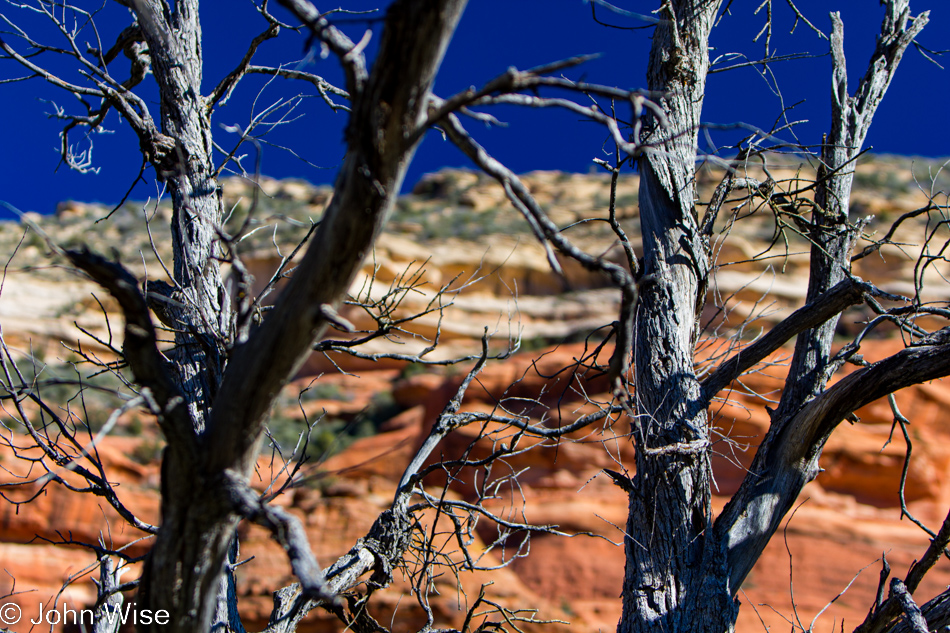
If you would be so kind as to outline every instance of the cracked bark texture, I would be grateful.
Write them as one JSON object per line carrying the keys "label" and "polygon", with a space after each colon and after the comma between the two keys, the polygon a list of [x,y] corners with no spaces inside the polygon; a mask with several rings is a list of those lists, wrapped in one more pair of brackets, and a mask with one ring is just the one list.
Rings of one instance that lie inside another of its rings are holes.
{"label": "cracked bark texture", "polygon": [[703,304],[710,260],[699,229],[694,204],[694,179],[698,132],[708,65],[707,42],[720,1],[686,0],[665,3],[658,15],[662,21],[654,31],[647,88],[664,95],[658,101],[670,123],[666,127],[655,117],[648,121],[643,142],[654,146],[639,158],[640,181],[639,202],[643,242],[644,274],[654,281],[642,284],[637,315],[634,353],[637,417],[633,433],[637,448],[637,471],[629,497],[629,516],[625,541],[626,567],[623,589],[623,611],[618,632],[725,630],[735,611],[725,591],[709,590],[706,567],[722,558],[707,541],[711,524],[710,448],[707,414],[693,364],[693,351],[697,334],[697,308]]}
{"label": "cracked bark texture", "polygon": [[[825,408],[830,397],[846,380],[826,390],[833,367],[831,346],[838,319],[837,314],[824,323],[799,334],[780,404],[772,416],[772,425],[755,458],[746,479],[717,522],[717,535],[728,542],[732,592],[737,590],[796,499],[803,486],[815,478],[820,470],[818,460],[827,438],[844,416],[860,406],[859,402],[870,402],[855,383],[852,388],[850,410],[829,416]],[[823,143],[812,220],[812,242],[808,300],[812,302],[850,274],[850,258],[856,231],[849,218],[849,203],[855,159],[861,151],[869,126],[907,47],[928,22],[927,11],[912,19],[908,0],[888,0],[875,52],[853,97],[849,95],[843,46],[843,24],[838,13],[832,13],[831,51],[833,78],[832,105],[832,128]],[[890,389],[875,397],[881,397],[911,383],[897,370],[890,377]],[[913,378],[920,382],[920,371],[928,369],[921,367],[913,370]],[[899,354],[873,366],[878,367],[903,355]]]}
{"label": "cracked bark texture", "polygon": [[[804,485],[818,474],[818,458],[828,436],[844,417],[863,404],[905,386],[950,371],[944,348],[930,347],[924,352],[909,350],[855,373],[828,390],[826,385],[832,370],[831,343],[840,312],[858,298],[846,285],[855,230],[847,217],[854,161],[861,148],[875,110],[889,84],[904,51],[927,22],[927,14],[911,19],[907,0],[888,0],[877,49],[854,97],[848,96],[841,18],[832,13],[833,125],[823,144],[811,231],[812,247],[808,305],[764,341],[723,364],[705,385],[700,386],[692,363],[698,331],[697,312],[704,302],[710,253],[696,222],[693,182],[699,124],[708,63],[707,40],[721,2],[713,0],[667,0],[658,12],[648,75],[648,88],[663,95],[658,101],[668,121],[648,120],[642,141],[651,145],[639,158],[640,184],[639,199],[645,269],[637,314],[635,356],[637,471],[629,490],[629,511],[625,541],[626,566],[619,633],[655,631],[732,631],[738,612],[737,591]],[[719,390],[764,352],[797,335],[797,344],[782,401],[742,487],[714,524],[710,504],[711,483],[708,405]]]}
{"label": "cracked bark texture", "polygon": [[[205,433],[215,394],[224,372],[228,343],[232,338],[231,301],[220,272],[219,228],[222,216],[213,158],[210,112],[201,91],[203,61],[198,0],[181,0],[171,12],[165,3],[152,0],[133,0],[131,5],[148,48],[153,74],[159,89],[162,143],[146,151],[160,179],[166,183],[172,202],[173,289],[168,314],[176,339],[167,364],[192,428],[178,428],[168,442],[163,461],[162,478],[162,524],[153,553],[149,557],[140,589],[139,606],[155,603],[153,596],[164,594],[149,583],[154,577],[165,583],[161,570],[170,564],[178,566],[174,587],[178,587],[170,612],[179,626],[196,618],[210,623],[209,595],[226,599],[232,578],[220,575],[236,522],[231,518],[210,531],[194,518],[176,526],[182,504],[201,503],[192,487],[203,480],[201,436]],[[210,514],[220,514],[223,510],[219,500]],[[217,617],[216,626],[236,629]],[[193,533],[198,537],[194,541],[181,536]],[[185,559],[193,561],[188,567],[178,564]]]}
{"label": "cracked bark texture", "polygon": [[176,304],[184,307],[171,309],[176,332],[173,366],[198,434],[204,433],[215,392],[222,377],[225,361],[225,343],[231,339],[231,301],[222,279],[218,262],[221,255],[217,230],[223,217],[213,161],[210,111],[201,92],[203,62],[198,0],[185,0],[176,3],[174,12],[166,12],[164,3],[153,0],[133,0],[132,5],[148,47],[153,74],[159,87],[162,134],[167,138],[163,154],[152,150],[152,162],[160,178],[167,184],[173,207],[171,226],[174,261],[173,270]]}
{"label": "cracked bark texture", "polygon": [[[232,349],[226,366],[221,347],[231,339],[229,301],[215,263],[219,201],[212,170],[209,110],[200,92],[201,52],[197,0],[180,0],[171,14],[164,2],[134,0],[134,7],[152,52],[153,65],[162,95],[162,128],[171,150],[153,163],[169,186],[174,207],[175,299],[188,307],[175,316],[180,324],[174,368],[181,404],[173,397],[163,404],[174,410],[187,408],[193,428],[186,430],[165,424],[168,441],[162,464],[162,524],[142,574],[137,608],[169,611],[172,620],[161,631],[208,631],[219,600],[229,590],[223,571],[241,513],[242,488],[255,464],[265,421],[275,397],[307,356],[327,327],[325,306],[338,306],[376,239],[394,203],[420,135],[412,134],[425,118],[425,108],[438,67],[465,4],[463,0],[398,1],[389,8],[378,56],[370,74],[361,66],[362,54],[341,34],[330,31],[334,45],[347,46],[355,53],[339,55],[346,69],[353,110],[346,132],[348,152],[336,184],[333,201],[303,259],[269,317],[244,343]],[[223,614],[215,624],[225,630],[237,630],[239,623],[223,621]]]}

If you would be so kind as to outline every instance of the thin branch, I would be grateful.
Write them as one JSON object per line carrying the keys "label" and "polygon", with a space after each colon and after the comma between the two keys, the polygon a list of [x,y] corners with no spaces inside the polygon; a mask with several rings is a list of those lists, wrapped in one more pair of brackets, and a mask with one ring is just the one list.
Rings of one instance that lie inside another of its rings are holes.
{"label": "thin branch", "polygon": [[800,333],[814,327],[839,314],[847,308],[862,302],[865,294],[875,294],[875,287],[850,275],[828,291],[794,312],[753,343],[743,348],[720,366],[702,382],[703,400],[708,403],[724,388],[750,368]]}

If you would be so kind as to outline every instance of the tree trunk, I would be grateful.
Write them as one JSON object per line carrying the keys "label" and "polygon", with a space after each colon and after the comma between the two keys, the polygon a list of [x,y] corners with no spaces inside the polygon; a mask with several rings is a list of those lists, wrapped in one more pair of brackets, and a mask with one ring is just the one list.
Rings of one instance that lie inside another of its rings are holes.
{"label": "tree trunk", "polygon": [[[212,401],[224,370],[226,345],[232,338],[231,301],[220,274],[220,253],[218,229],[221,221],[220,198],[215,173],[209,110],[201,92],[203,62],[198,0],[183,0],[176,3],[174,13],[166,14],[161,3],[150,0],[134,0],[133,5],[147,43],[153,72],[162,97],[160,105],[162,133],[167,140],[163,155],[150,154],[160,180],[167,184],[172,203],[173,287],[166,303],[170,324],[175,330],[175,350],[171,361],[198,435],[206,428]],[[159,287],[150,286],[154,294]]]}
{"label": "tree trunk", "polygon": [[723,567],[723,558],[709,537],[711,522],[711,471],[708,421],[693,363],[693,353],[709,270],[708,250],[699,231],[694,203],[694,169],[697,152],[697,136],[708,64],[707,39],[720,4],[719,0],[686,0],[664,3],[653,38],[647,87],[664,95],[659,102],[670,124],[664,128],[655,117],[648,121],[645,142],[654,146],[639,159],[640,182],[639,203],[644,249],[644,277],[637,314],[634,359],[636,374],[637,419],[633,433],[637,448],[637,470],[629,497],[629,516],[625,541],[626,563],[620,633],[647,631],[720,631],[729,630],[737,612],[721,574],[709,574],[710,566]]}
{"label": "tree trunk", "polygon": [[[226,498],[209,503],[206,494],[211,487],[202,473],[201,437],[207,429],[212,403],[225,369],[227,346],[232,337],[231,300],[220,274],[219,229],[222,217],[215,172],[209,111],[201,92],[203,62],[198,0],[179,0],[170,15],[159,2],[136,0],[132,4],[148,46],[152,69],[162,98],[160,104],[162,133],[168,140],[165,154],[151,157],[159,179],[167,184],[172,203],[173,286],[146,284],[151,298],[164,303],[167,324],[175,330],[175,347],[169,354],[169,369],[183,400],[191,428],[178,428],[178,437],[169,437],[163,461],[162,480],[162,528],[147,562],[140,587],[139,608],[153,603],[155,578],[161,578],[160,570],[185,559],[194,563],[176,573],[177,589],[170,612],[178,623],[210,622],[212,602],[208,595],[227,596],[229,579],[219,575],[237,520],[227,515]],[[174,527],[177,507],[196,507],[198,511],[182,525]]]}
{"label": "tree trunk", "polygon": [[[835,365],[831,362],[833,337],[839,314],[820,325],[799,334],[779,406],[772,414],[771,428],[759,448],[744,483],[716,521],[716,534],[728,544],[732,592],[737,591],[804,487],[818,475],[820,454],[831,433],[846,415],[871,400],[867,398],[876,386],[868,377],[860,389],[854,384],[847,398],[839,395],[850,383],[846,379],[826,390]],[[882,27],[874,55],[853,97],[849,93],[843,44],[844,26],[837,12],[832,14],[831,54],[833,71],[832,126],[822,145],[810,237],[812,241],[808,300],[812,301],[850,273],[851,251],[857,230],[849,221],[849,203],[855,160],[860,153],[872,120],[905,51],[928,22],[927,11],[911,20],[909,0],[887,0]],[[873,396],[878,398],[909,384],[908,378],[920,379],[909,366],[896,370],[884,381],[890,388]],[[903,355],[899,354],[870,368],[878,371]],[[939,373],[938,362],[926,369]],[[831,410],[829,403],[844,402]]]}
{"label": "tree trunk", "polygon": [[[640,206],[646,276],[641,289],[635,352],[637,413],[633,439],[638,443],[637,472],[631,488],[627,529],[623,616],[617,631],[731,631],[739,610],[734,595],[805,484],[817,475],[819,456],[827,438],[844,416],[863,404],[927,373],[942,375],[944,364],[919,359],[941,353],[931,349],[899,354],[825,390],[832,370],[831,345],[839,313],[799,335],[782,401],[743,485],[713,526],[710,508],[710,445],[706,406],[714,393],[701,393],[691,361],[697,332],[696,316],[703,302],[709,266],[708,249],[697,230],[692,187],[698,126],[707,67],[707,37],[720,3],[684,0],[664,3],[654,36],[648,87],[665,95],[660,101],[670,125],[647,130],[647,139],[661,151],[645,154],[638,162],[641,174]],[[908,0],[888,0],[875,55],[853,98],[849,97],[843,49],[843,26],[837,14],[832,14],[832,52],[834,84],[831,133],[823,144],[812,222],[812,264],[808,295],[809,305],[818,305],[847,274],[855,230],[849,223],[848,208],[853,169],[874,113],[887,88],[904,51],[927,22],[927,13],[910,20]]]}
{"label": "tree trunk", "polygon": [[[169,86],[175,105],[163,103],[163,124],[176,143],[169,180],[175,211],[176,276],[196,322],[181,335],[184,351],[176,360],[186,402],[195,423],[189,437],[169,437],[162,468],[162,523],[142,576],[137,608],[169,611],[170,624],[139,629],[181,633],[207,630],[220,595],[228,589],[221,575],[241,515],[243,490],[257,460],[264,423],[275,398],[320,338],[376,240],[397,197],[419,137],[413,133],[425,118],[430,91],[446,47],[466,3],[462,0],[400,0],[389,7],[378,57],[371,74],[365,72],[361,50],[317,15],[308,26],[330,38],[346,69],[353,111],[346,132],[348,150],[331,203],[299,267],[264,323],[231,352],[226,368],[212,343],[228,340],[229,312],[213,259],[219,201],[211,175],[209,127],[197,97],[201,72],[187,64],[161,71],[167,82],[181,80],[189,87]],[[201,56],[196,6],[179,1],[175,34],[156,26],[155,37],[172,40],[189,28],[193,39],[171,44],[173,53]],[[307,2],[293,8],[314,9]]]}

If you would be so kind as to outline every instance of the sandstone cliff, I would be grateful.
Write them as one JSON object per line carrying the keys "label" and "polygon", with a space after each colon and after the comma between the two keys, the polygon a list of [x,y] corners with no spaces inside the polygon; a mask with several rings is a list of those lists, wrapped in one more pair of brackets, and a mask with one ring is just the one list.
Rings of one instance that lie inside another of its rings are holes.
{"label": "sandstone cliff", "polygon": [[[401,337],[382,337],[363,348],[364,353],[419,353],[438,335],[440,345],[429,358],[443,359],[473,352],[487,325],[499,350],[519,341],[525,352],[489,365],[467,396],[466,408],[489,411],[502,398],[531,398],[534,418],[569,419],[610,398],[602,378],[574,380],[560,369],[574,365],[600,341],[586,335],[614,319],[619,299],[602,278],[566,263],[564,277],[555,276],[521,219],[506,203],[500,187],[470,172],[446,171],[424,179],[400,204],[353,294],[356,300],[343,314],[360,329],[374,330],[374,314],[393,297],[401,298],[391,317],[431,311],[405,326]],[[925,549],[928,536],[900,515],[898,488],[907,448],[886,403],[874,403],[832,437],[823,458],[824,473],[803,492],[801,504],[743,586],[740,632],[810,620],[864,571],[819,619],[819,627],[855,626],[872,601],[882,551],[898,574]],[[460,369],[424,370],[393,360],[370,361],[332,353],[313,356],[275,411],[274,442],[290,445],[307,420],[316,421],[314,461],[306,466],[304,483],[279,500],[303,519],[321,564],[334,560],[364,533],[391,498],[403,467],[460,381]],[[509,460],[512,469],[521,471],[521,505],[529,522],[590,535],[571,538],[540,536],[531,541],[531,554],[498,571],[469,575],[461,599],[453,577],[440,578],[433,608],[441,623],[458,625],[482,584],[490,582],[489,595],[505,606],[538,608],[542,617],[571,623],[548,625],[545,630],[613,630],[619,616],[626,495],[601,472],[633,464],[628,424],[622,420],[595,433],[540,447]],[[95,595],[85,570],[94,557],[80,546],[56,547],[55,542],[105,542],[138,557],[149,546],[100,501],[53,484],[27,505],[0,503],[0,558],[9,575],[0,585],[28,612],[39,599],[88,604]],[[108,358],[107,342],[119,319],[106,295],[51,260],[45,240],[27,231],[0,292],[0,322],[6,343],[52,373],[79,356],[63,346]],[[792,231],[783,234],[774,260],[760,259],[776,234],[776,219],[760,208],[755,216],[727,223],[730,240],[714,243],[719,268],[703,317],[710,335],[701,347],[701,361],[725,352],[738,331],[756,334],[801,305],[808,277],[804,241]],[[297,182],[262,181],[256,208],[253,184],[232,179],[223,185],[237,224],[252,212],[260,229],[242,244],[244,262],[260,290],[328,202],[330,190]],[[56,217],[28,219],[58,243],[89,243],[120,258],[140,275],[161,279],[170,257],[164,206],[126,205],[107,222],[92,225],[108,208],[64,202]],[[911,423],[914,452],[904,490],[909,512],[932,526],[940,521],[950,503],[950,432],[940,424],[950,402],[948,386],[936,382],[900,392],[896,400]],[[773,356],[774,365],[744,377],[714,411],[721,438],[716,447],[717,509],[737,487],[769,422],[764,406],[780,390],[784,351]],[[97,447],[110,480],[122,481],[122,499],[143,521],[158,522],[158,453],[161,443],[150,419],[129,413]],[[859,166],[855,210],[876,215],[865,231],[880,231],[899,215],[927,204],[908,164],[880,157]],[[258,528],[244,528],[239,591],[249,627],[262,627],[271,607],[270,591],[292,580],[284,553]],[[525,180],[559,225],[607,218],[606,177],[535,172]],[[856,263],[855,272],[889,291],[910,294],[921,248],[913,240],[924,220],[911,220],[892,245]],[[386,591],[375,617],[401,631],[416,630],[422,614],[404,581]],[[623,254],[605,221],[588,221],[570,228],[569,237],[589,251],[620,262]],[[638,249],[635,176],[624,176],[617,191],[618,218]],[[13,458],[19,430],[0,453],[3,483],[30,476],[28,464]],[[470,431],[460,431],[445,444],[445,455],[489,451]],[[937,568],[920,592],[925,599],[950,583],[950,568]],[[0,241],[10,254],[24,233],[23,224],[0,225]],[[902,342],[884,338],[865,343],[869,361],[894,351]],[[283,476],[270,457],[259,461],[259,486]],[[854,332],[868,315],[856,309],[843,320],[842,333]],[[336,631],[334,620],[315,616],[305,630]],[[473,495],[471,482],[455,481],[448,493],[464,499]],[[703,172],[704,200],[717,180],[715,172]],[[25,502],[39,485],[10,497]],[[950,273],[940,261],[928,275]],[[793,178],[793,167],[773,176]]]}

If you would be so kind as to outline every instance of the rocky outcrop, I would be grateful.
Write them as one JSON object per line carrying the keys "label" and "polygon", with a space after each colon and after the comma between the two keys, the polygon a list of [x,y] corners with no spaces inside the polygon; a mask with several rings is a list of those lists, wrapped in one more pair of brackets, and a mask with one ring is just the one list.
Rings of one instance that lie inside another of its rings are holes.
{"label": "rocky outcrop", "polygon": [[[878,560],[883,552],[899,574],[927,547],[927,535],[900,516],[898,488],[906,447],[899,431],[889,443],[892,414],[886,403],[874,403],[859,412],[860,422],[845,425],[831,439],[822,459],[823,473],[804,491],[798,509],[768,549],[743,588],[739,632],[761,630],[760,620],[777,628],[796,613],[807,622],[851,583],[850,588],[823,615],[817,626],[856,625],[876,591]],[[626,519],[626,495],[601,473],[603,468],[632,469],[633,457],[624,419],[611,426],[530,451],[507,461],[512,471],[521,471],[518,506],[532,525],[555,525],[580,537],[536,536],[531,542],[531,556],[514,560],[505,570],[461,575],[467,597],[460,604],[454,578],[440,580],[440,595],[432,599],[439,625],[460,625],[465,609],[484,582],[493,581],[488,594],[505,606],[539,608],[541,617],[569,621],[553,630],[605,630],[614,626],[619,615],[617,595],[623,576],[622,527]],[[391,500],[400,474],[460,380],[456,377],[424,374],[402,379],[392,372],[360,377],[376,387],[389,383],[402,412],[381,425],[377,434],[363,439],[318,465],[306,468],[303,483],[277,501],[302,518],[319,559],[325,565],[350,548]],[[19,510],[5,505],[0,530],[0,556],[19,589],[29,587],[38,591],[16,598],[27,611],[39,596],[51,600],[69,578],[93,562],[93,555],[77,547],[58,549],[46,540],[96,541],[101,531],[112,544],[148,547],[94,496],[72,494],[51,483],[45,495]],[[488,409],[504,398],[520,398],[522,393],[545,393],[532,416],[552,420],[558,406],[565,418],[583,413],[586,399],[607,398],[602,380],[572,382],[568,373],[554,376],[554,370],[571,366],[586,352],[582,343],[547,349],[541,364],[532,363],[537,353],[519,355],[487,367],[464,401],[468,410]],[[898,405],[910,420],[915,452],[904,491],[908,509],[918,518],[934,526],[950,502],[950,483],[946,479],[950,449],[942,419],[950,400],[950,388],[935,382],[898,393]],[[781,384],[778,370],[750,375],[715,412],[722,437],[716,448],[716,508],[721,506],[738,484],[767,425],[761,398],[773,396]],[[258,527],[242,527],[242,555],[250,559],[239,572],[243,612],[251,627],[263,625],[271,606],[270,591],[292,580],[284,552]],[[124,482],[119,491],[124,502],[146,521],[157,521],[157,463],[138,464],[125,457],[147,439],[107,437],[98,448],[110,478]],[[396,630],[410,630],[425,620],[402,578],[377,601],[376,617],[400,623]],[[490,449],[474,430],[463,430],[450,437],[441,450],[446,458],[466,452],[474,458]],[[86,579],[78,578],[59,599],[87,604],[94,594]],[[937,567],[919,593],[933,596],[950,582],[950,571]],[[269,456],[259,462],[257,485],[264,489],[280,471]],[[304,631],[334,631],[337,626],[330,617],[316,615]],[[449,495],[465,499],[475,493],[464,477],[451,485]],[[880,343],[867,356],[890,354],[898,343]],[[1,460],[7,467],[17,464],[7,450]],[[510,509],[511,498],[488,506]],[[4,475],[7,482],[25,473],[15,470]],[[490,527],[478,534],[484,540],[495,536]]]}
{"label": "rocky outcrop", "polygon": [[[554,273],[523,218],[506,203],[500,184],[469,171],[447,170],[422,178],[412,193],[400,199],[386,231],[351,290],[358,303],[343,312],[359,328],[375,329],[374,313],[395,307],[390,316],[402,317],[437,308],[403,327],[412,334],[397,343],[380,339],[366,347],[370,351],[421,352],[439,331],[442,347],[432,357],[446,358],[476,350],[485,324],[499,338],[521,338],[534,346],[580,336],[612,320],[620,301],[606,279],[561,256],[562,277]],[[740,195],[720,213],[711,244],[716,268],[703,318],[722,335],[726,329],[762,327],[781,319],[801,304],[807,282],[807,245],[792,217],[760,199],[744,200]],[[50,267],[50,250],[43,237],[14,223],[0,225],[0,246],[17,253],[6,273],[0,313],[10,336],[23,336],[22,342],[58,352],[59,340],[76,341],[73,319],[96,336],[108,338],[98,304],[89,297],[94,288],[64,268]],[[232,177],[222,183],[226,205],[231,211],[225,230],[235,232],[247,226],[238,250],[256,293],[268,285],[284,257],[290,255],[322,213],[332,194],[330,187],[262,178],[258,184]],[[85,243],[116,256],[143,278],[165,279],[164,263],[171,261],[167,205],[127,203],[92,231],[88,228],[113,209],[102,205],[65,202],[54,217],[29,216],[29,222],[66,247]],[[569,239],[588,252],[622,264],[624,253],[608,223],[609,183],[607,175],[534,172],[524,176],[524,182]],[[927,200],[917,183],[926,179],[928,165],[884,157],[872,157],[858,164],[853,202],[856,217],[868,217],[858,249],[866,247],[904,213],[926,206]],[[937,257],[923,270],[914,266],[924,247],[918,243],[927,215],[905,219],[889,245],[855,262],[854,272],[890,292],[913,296],[915,273],[932,280],[950,274],[950,265]],[[615,203],[618,221],[638,253],[640,244],[636,199],[638,176],[627,173],[618,182]],[[776,189],[794,189],[810,175],[795,162],[783,166],[777,157],[769,174],[780,183]],[[707,200],[723,174],[709,167],[698,174],[700,199]],[[853,329],[867,315],[855,310],[841,327]],[[114,306],[99,292],[105,311],[115,319]],[[317,358],[308,371],[317,372],[329,366]],[[766,181],[766,174],[750,167],[749,175]],[[87,337],[80,337],[91,350],[102,346]],[[944,299],[925,295],[920,300]]]}
{"label": "rocky outcrop", "polygon": [[[396,337],[381,337],[362,348],[363,353],[420,353],[438,336],[441,345],[428,358],[443,359],[477,352],[487,324],[497,352],[520,343],[523,352],[488,365],[468,392],[464,407],[485,412],[502,405],[550,425],[564,424],[610,400],[607,383],[588,358],[606,334],[586,335],[616,318],[618,297],[603,279],[562,259],[565,276],[556,276],[518,214],[507,207],[500,186],[471,172],[447,171],[427,177],[399,205],[342,314],[362,330],[376,329],[374,315],[394,319],[428,311]],[[805,623],[852,583],[816,623],[816,629],[857,625],[872,601],[882,551],[898,575],[927,547],[927,535],[901,516],[898,488],[907,447],[886,401],[859,410],[859,422],[841,425],[824,452],[821,476],[804,491],[798,507],[743,586],[739,632]],[[275,407],[273,434],[283,447],[309,424],[315,424],[311,456],[300,484],[276,501],[301,518],[322,565],[344,553],[391,501],[401,471],[460,382],[467,365],[430,372],[389,359],[375,361],[331,353],[314,355]],[[510,457],[510,472],[520,472],[518,493],[488,505],[520,513],[534,525],[557,525],[579,537],[537,536],[531,542],[531,555],[513,560],[505,569],[462,575],[463,597],[451,573],[439,578],[432,606],[438,624],[459,626],[483,583],[490,598],[505,606],[539,608],[539,617],[572,623],[545,625],[543,631],[613,630],[618,619],[627,497],[601,471],[634,468],[626,419]],[[0,590],[33,592],[12,596],[28,613],[42,599],[89,605],[95,593],[86,570],[95,557],[79,545],[56,547],[49,541],[104,542],[139,556],[148,546],[101,500],[50,482],[1,492],[16,502],[41,494],[27,505],[0,504],[0,559],[9,576]],[[740,223],[723,216],[716,224],[730,240],[713,239],[718,269],[702,316],[711,336],[701,347],[703,359],[725,353],[734,340],[768,327],[802,303],[807,275],[806,244],[792,232],[775,237],[775,215],[767,206],[749,209],[736,202],[735,214],[752,213]],[[45,359],[52,366],[78,358],[61,343],[109,358],[106,343],[120,321],[110,300],[81,278],[58,268],[41,268],[48,260],[45,240],[29,232],[5,277],[0,302],[4,341],[19,355]],[[242,242],[242,256],[259,292],[321,213],[332,192],[300,182],[261,181],[256,208],[252,184],[231,179],[223,184],[235,229],[249,216],[256,231]],[[914,449],[903,492],[909,512],[930,525],[938,524],[950,503],[950,442],[941,419],[950,405],[948,386],[933,382],[897,394]],[[168,261],[164,208],[127,206],[91,234],[88,223],[109,211],[97,205],[65,203],[55,218],[30,218],[58,241],[73,246],[89,239],[150,279],[165,276],[158,258]],[[713,409],[719,433],[714,460],[718,510],[740,483],[769,421],[764,406],[779,395],[785,351],[735,385]],[[158,522],[158,437],[149,420],[128,415],[96,446],[110,480],[119,481],[122,501],[145,522]],[[242,526],[241,604],[250,629],[262,627],[271,609],[270,591],[292,580],[285,554],[261,529]],[[560,225],[607,216],[606,177],[538,172],[524,176],[527,185]],[[908,167],[880,162],[858,167],[855,209],[877,214],[869,232],[926,202],[913,189]],[[855,272],[892,292],[912,293],[919,246],[888,246],[856,262]],[[374,616],[402,632],[424,621],[407,577],[380,595]],[[590,252],[621,263],[624,255],[605,221],[574,225],[565,234]],[[624,229],[637,243],[636,176],[624,176],[618,185],[617,208]],[[475,429],[462,429],[444,442],[442,455],[485,456],[492,447]],[[13,457],[22,428],[0,452],[2,486],[39,474]],[[257,487],[286,477],[277,458],[267,453],[258,464]],[[938,567],[917,596],[923,600],[950,584],[950,572]],[[894,351],[901,342],[867,338],[863,350],[870,361]],[[479,482],[463,477],[452,482],[447,495],[464,500],[475,496]],[[0,241],[12,252],[24,228],[0,225]],[[842,319],[842,334],[862,328],[867,315],[856,309]],[[304,630],[337,631],[335,620],[316,614]],[[476,531],[474,547],[483,547],[497,536],[488,525]],[[774,236],[782,256],[758,262]],[[716,173],[701,173],[703,196],[719,181]],[[936,260],[928,275],[950,273]],[[484,562],[498,565],[502,555],[494,550]],[[775,178],[793,177],[796,171],[775,169]],[[902,229],[912,234],[923,220],[912,220]],[[149,216],[153,241],[140,228]],[[99,339],[77,333],[73,321]]]}

